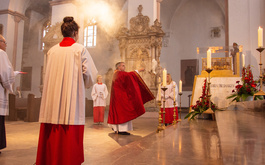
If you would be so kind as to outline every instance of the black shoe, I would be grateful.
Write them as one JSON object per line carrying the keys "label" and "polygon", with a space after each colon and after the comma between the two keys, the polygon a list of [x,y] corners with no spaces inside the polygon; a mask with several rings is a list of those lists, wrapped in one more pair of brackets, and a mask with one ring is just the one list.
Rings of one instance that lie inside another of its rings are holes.
{"label": "black shoe", "polygon": [[130,133],[126,132],[118,132],[118,134],[123,135],[130,135]]}

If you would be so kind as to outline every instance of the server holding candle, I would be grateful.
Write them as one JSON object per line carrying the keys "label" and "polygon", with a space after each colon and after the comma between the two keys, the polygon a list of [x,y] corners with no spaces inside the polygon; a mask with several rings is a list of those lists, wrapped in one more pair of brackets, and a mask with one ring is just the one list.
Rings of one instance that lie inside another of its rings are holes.
{"label": "server holding candle", "polygon": [[[157,100],[159,100],[161,96],[161,115],[163,115],[163,108],[164,104],[163,100],[165,99],[165,125],[168,125],[173,123],[174,117],[173,119],[174,109],[174,99],[176,103],[176,121],[178,118],[178,114],[177,105],[178,107],[177,99],[178,91],[178,87],[175,81],[172,80],[171,75],[164,70],[163,73],[163,83],[158,87],[164,88],[164,87],[168,89],[165,92],[165,96],[163,90],[159,89],[158,90]],[[163,117],[161,116],[163,123]]]}

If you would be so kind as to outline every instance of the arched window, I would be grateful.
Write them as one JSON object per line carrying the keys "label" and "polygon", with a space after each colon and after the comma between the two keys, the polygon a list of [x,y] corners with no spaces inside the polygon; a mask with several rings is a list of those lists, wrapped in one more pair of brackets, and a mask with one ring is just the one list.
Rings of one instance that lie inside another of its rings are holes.
{"label": "arched window", "polygon": [[0,34],[3,35],[3,26],[4,25],[0,24]]}
{"label": "arched window", "polygon": [[41,47],[40,45],[41,50],[44,50],[45,42],[44,44],[43,39],[49,30],[49,29],[51,25],[50,26],[50,21],[46,21],[43,25],[42,29],[41,40]]}
{"label": "arched window", "polygon": [[84,32],[84,46],[87,47],[95,47],[96,45],[97,29],[96,21],[93,18],[87,25],[86,27],[85,25]]}

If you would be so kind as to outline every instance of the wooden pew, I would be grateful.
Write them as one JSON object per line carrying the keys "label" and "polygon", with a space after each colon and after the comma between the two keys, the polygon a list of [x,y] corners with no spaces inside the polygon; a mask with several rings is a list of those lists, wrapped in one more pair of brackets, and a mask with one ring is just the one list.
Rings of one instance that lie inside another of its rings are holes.
{"label": "wooden pew", "polygon": [[26,117],[27,107],[27,98],[16,98],[15,94],[11,94],[10,92],[9,97],[9,113],[8,120],[13,121],[17,121],[20,117],[20,119],[24,120],[25,115]]}
{"label": "wooden pew", "polygon": [[92,117],[93,115],[93,100],[88,100],[86,97],[85,101],[86,99],[85,108],[85,116],[88,117]]}
{"label": "wooden pew", "polygon": [[40,106],[41,102],[41,98],[35,98],[35,95],[33,94],[28,94],[27,109],[27,115],[25,119],[23,120],[26,122],[38,122],[39,116]]}

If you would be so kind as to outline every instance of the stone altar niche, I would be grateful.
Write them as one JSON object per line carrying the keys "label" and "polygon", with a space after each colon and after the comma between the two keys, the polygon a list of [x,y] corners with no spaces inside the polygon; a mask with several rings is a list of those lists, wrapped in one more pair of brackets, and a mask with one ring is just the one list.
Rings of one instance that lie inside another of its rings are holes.
{"label": "stone altar niche", "polygon": [[[139,12],[137,16],[130,19],[130,29],[125,28],[127,27],[122,26],[119,30],[117,34],[117,38],[119,42],[119,47],[120,51],[121,61],[125,62],[127,72],[138,69],[142,67],[145,68],[145,71],[140,73],[141,76],[154,95],[155,96],[157,95],[158,77],[161,77],[160,57],[162,45],[162,39],[165,34],[162,29],[161,23],[156,20],[155,19],[154,24],[150,28],[149,24],[150,20],[148,16],[143,16],[142,11],[143,8],[142,5],[139,5],[138,10]],[[144,105],[148,111],[152,111],[156,109],[156,100],[151,101]]]}

